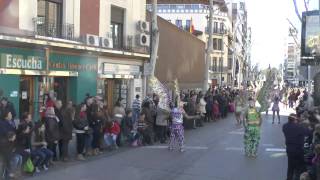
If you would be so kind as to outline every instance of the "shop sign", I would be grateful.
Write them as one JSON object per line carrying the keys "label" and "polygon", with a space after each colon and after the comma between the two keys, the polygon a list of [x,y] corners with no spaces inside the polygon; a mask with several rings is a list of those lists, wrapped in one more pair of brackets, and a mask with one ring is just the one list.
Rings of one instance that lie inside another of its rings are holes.
{"label": "shop sign", "polygon": [[44,61],[41,57],[35,56],[27,56],[25,59],[25,57],[21,55],[11,54],[1,54],[1,66],[5,68],[16,69],[23,69],[38,70],[42,70],[44,66]]}
{"label": "shop sign", "polygon": [[79,71],[97,71],[97,67],[96,64],[82,64],[76,63],[60,62],[50,62],[49,65],[50,69],[62,70]]}
{"label": "shop sign", "polygon": [[134,65],[125,65],[119,64],[103,63],[103,74],[123,75],[139,75],[140,73],[140,66]]}
{"label": "shop sign", "polygon": [[65,71],[76,71],[74,72],[86,71],[97,72],[97,64],[95,59],[94,61],[94,58],[80,56],[72,55],[68,55],[52,53],[50,56],[49,61],[49,66],[50,70]]}

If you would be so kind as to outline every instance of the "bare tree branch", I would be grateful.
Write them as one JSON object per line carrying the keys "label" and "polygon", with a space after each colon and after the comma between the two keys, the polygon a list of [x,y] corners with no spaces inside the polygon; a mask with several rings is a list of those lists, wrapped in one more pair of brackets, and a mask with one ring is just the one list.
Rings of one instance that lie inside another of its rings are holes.
{"label": "bare tree branch", "polygon": [[308,11],[309,0],[308,2],[305,0],[304,1],[305,10]]}
{"label": "bare tree branch", "polygon": [[293,0],[294,5],[295,9],[295,12],[300,21],[301,23],[302,21],[302,19],[297,6],[296,0]]}

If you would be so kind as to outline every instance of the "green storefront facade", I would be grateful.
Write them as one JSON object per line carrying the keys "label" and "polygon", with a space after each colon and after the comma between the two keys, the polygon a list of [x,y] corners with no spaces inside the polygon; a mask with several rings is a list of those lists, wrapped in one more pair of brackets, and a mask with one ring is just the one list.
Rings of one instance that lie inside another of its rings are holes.
{"label": "green storefront facade", "polygon": [[[3,97],[6,97],[13,103],[18,115],[24,112],[29,112],[33,114],[35,120],[39,119],[39,114],[41,107],[45,105],[43,101],[45,94],[49,94],[60,100],[65,104],[69,101],[71,101],[75,104],[81,103],[85,97],[86,94],[95,95],[96,93],[97,81],[97,58],[69,52],[53,50],[48,51],[42,50],[34,50],[23,48],[7,47],[5,48],[0,48],[0,91],[3,92]],[[47,53],[48,58],[45,57]]]}

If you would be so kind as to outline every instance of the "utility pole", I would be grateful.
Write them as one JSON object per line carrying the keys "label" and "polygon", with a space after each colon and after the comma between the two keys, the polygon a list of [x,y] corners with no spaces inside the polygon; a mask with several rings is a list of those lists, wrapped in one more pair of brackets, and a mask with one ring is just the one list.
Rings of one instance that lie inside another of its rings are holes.
{"label": "utility pole", "polygon": [[204,91],[207,91],[209,87],[208,88],[209,76],[209,68],[211,60],[211,55],[213,51],[212,39],[213,23],[212,24],[213,16],[213,0],[210,0],[209,9],[209,15],[208,28],[208,32],[209,36],[208,38],[206,54],[205,65],[205,74],[204,87]]}

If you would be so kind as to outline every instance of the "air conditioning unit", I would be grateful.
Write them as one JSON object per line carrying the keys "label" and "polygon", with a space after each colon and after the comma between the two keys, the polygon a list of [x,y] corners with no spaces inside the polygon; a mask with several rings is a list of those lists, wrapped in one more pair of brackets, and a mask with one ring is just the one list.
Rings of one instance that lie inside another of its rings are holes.
{"label": "air conditioning unit", "polygon": [[150,28],[149,23],[150,22],[142,21],[138,21],[137,26],[138,31],[141,32],[149,32],[149,26]]}
{"label": "air conditioning unit", "polygon": [[106,48],[113,48],[113,42],[112,38],[110,38],[100,37],[100,46]]}
{"label": "air conditioning unit", "polygon": [[138,34],[136,37],[136,41],[138,46],[145,46],[149,47],[150,45],[150,36],[144,33],[140,33],[142,34]]}
{"label": "air conditioning unit", "polygon": [[83,36],[82,40],[86,45],[95,46],[99,46],[99,37],[95,35],[89,34],[85,34],[87,35]]}

